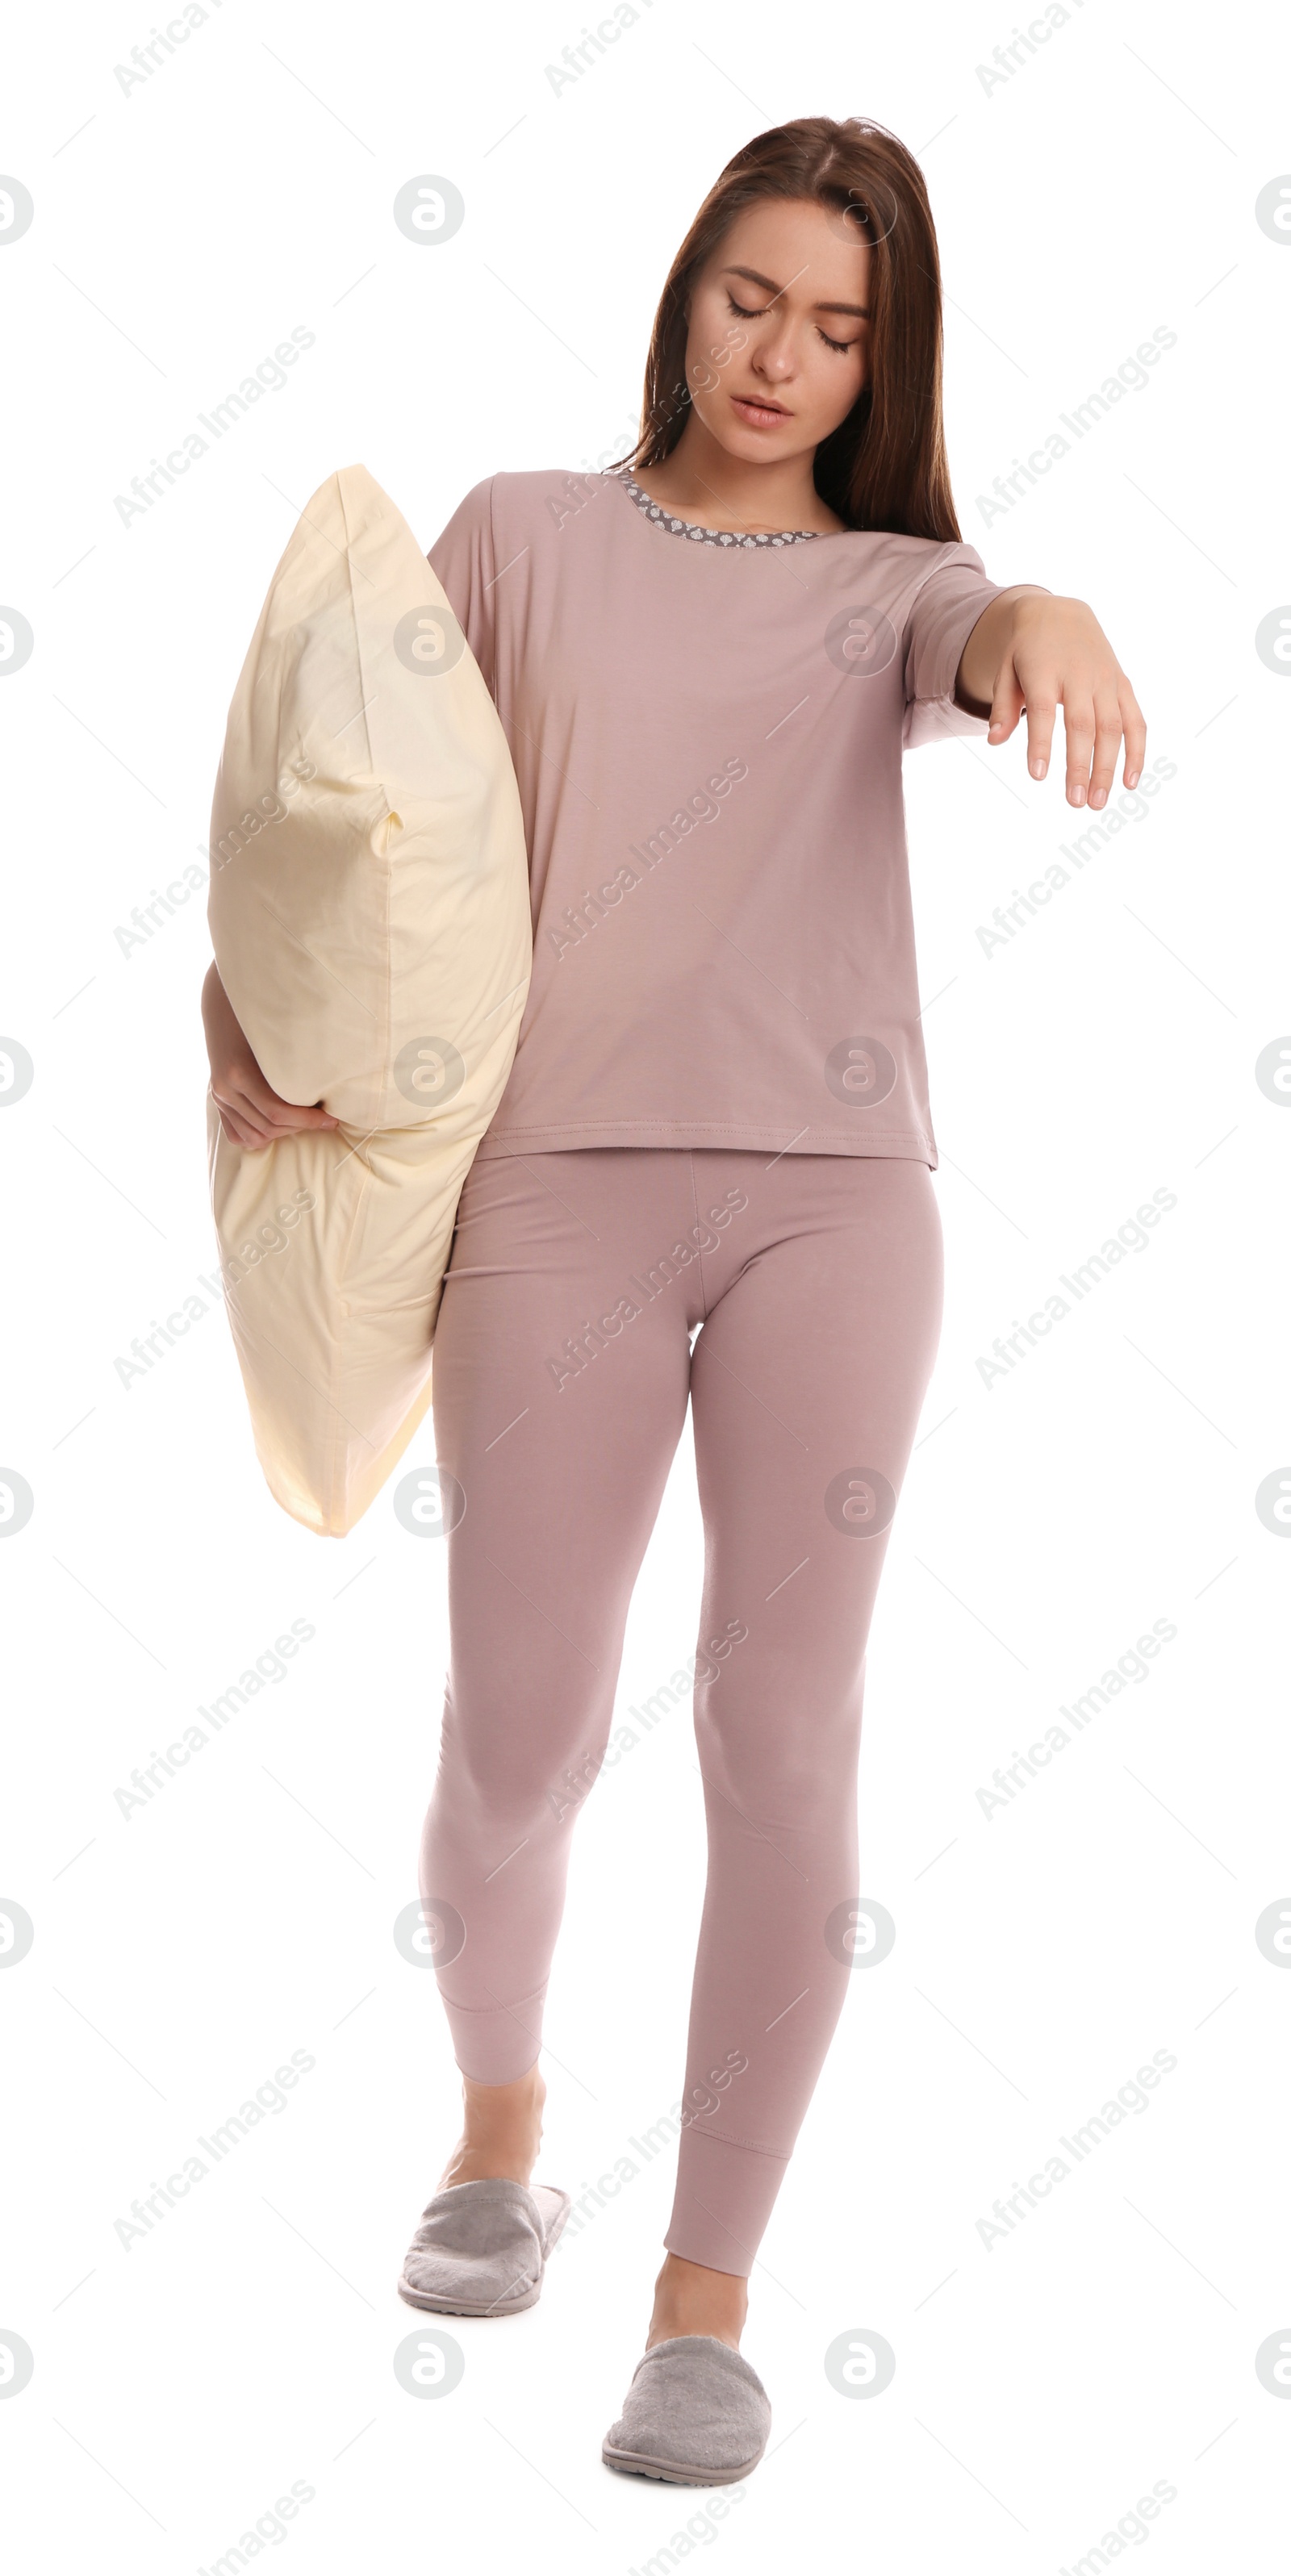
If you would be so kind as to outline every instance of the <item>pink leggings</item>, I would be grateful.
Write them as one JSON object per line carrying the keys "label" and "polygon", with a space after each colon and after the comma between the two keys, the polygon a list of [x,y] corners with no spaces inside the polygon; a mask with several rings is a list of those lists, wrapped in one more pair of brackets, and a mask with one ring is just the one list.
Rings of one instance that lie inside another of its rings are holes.
{"label": "pink leggings", "polygon": [[476,1161],[464,1189],[434,1349],[434,1420],[448,1535],[451,1654],[437,1782],[424,1833],[420,1882],[459,2068],[481,2083],[509,2083],[535,2064],[575,1820],[610,1736],[626,1613],[691,1398],[706,1548],[693,1715],[707,1814],[708,1872],[693,1985],[676,2191],[665,2246],[695,2263],[748,2274],[843,2004],[858,1883],[856,1786],[866,1642],[888,1534],[936,1351],[942,1303],[942,1234],[930,1169],[910,1160],[618,1146]]}

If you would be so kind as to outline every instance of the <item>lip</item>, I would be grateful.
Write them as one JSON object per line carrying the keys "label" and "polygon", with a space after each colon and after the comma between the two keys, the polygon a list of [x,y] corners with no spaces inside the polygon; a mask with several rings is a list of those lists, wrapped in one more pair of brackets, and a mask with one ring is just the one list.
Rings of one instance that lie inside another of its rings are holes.
{"label": "lip", "polygon": [[729,398],[732,407],[739,416],[755,427],[771,427],[794,416],[788,409],[773,402],[765,403],[752,397],[738,397],[732,394]]}

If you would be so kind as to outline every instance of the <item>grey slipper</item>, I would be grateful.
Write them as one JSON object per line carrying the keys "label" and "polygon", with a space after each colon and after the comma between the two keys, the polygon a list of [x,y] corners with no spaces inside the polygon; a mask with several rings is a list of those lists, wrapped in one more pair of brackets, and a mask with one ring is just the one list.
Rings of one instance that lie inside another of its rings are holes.
{"label": "grey slipper", "polygon": [[452,2186],[435,2194],[423,2213],[397,2286],[400,2296],[416,2308],[471,2317],[510,2314],[534,2305],[540,2295],[546,2260],[572,2208],[569,2194],[555,2187],[485,2179]]}
{"label": "grey slipper", "polygon": [[771,2408],[765,2389],[749,2362],[736,2349],[710,2336],[682,2336],[649,2347],[637,2366],[619,2420],[611,2427],[603,2445],[602,2460],[612,2468],[665,2481],[693,2485],[733,2484],[761,2460],[771,2428]]}

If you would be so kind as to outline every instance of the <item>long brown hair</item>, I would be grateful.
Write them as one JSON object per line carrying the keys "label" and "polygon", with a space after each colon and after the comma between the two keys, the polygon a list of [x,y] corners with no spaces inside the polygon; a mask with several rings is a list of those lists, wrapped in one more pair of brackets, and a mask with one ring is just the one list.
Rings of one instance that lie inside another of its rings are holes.
{"label": "long brown hair", "polygon": [[925,184],[915,159],[895,135],[869,120],[797,119],[754,138],[728,163],[698,211],[671,267],[657,311],[646,365],[641,437],[627,461],[633,468],[661,463],[680,440],[693,400],[685,374],[689,297],[695,277],[741,211],[764,198],[813,201],[837,212],[840,223],[871,243],[871,360],[869,379],[846,418],[814,452],[815,490],[848,526],[959,542],[943,434],[941,281],[936,237]]}

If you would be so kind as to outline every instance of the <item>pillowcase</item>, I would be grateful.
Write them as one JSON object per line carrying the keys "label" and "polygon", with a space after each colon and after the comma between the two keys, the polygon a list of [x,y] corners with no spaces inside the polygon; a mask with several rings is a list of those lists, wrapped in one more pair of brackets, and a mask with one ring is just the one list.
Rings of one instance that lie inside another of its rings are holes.
{"label": "pillowcase", "polygon": [[509,1073],[530,978],[531,936],[527,864],[519,797],[506,739],[487,688],[441,587],[400,513],[362,465],[336,472],[310,500],[278,565],[233,698],[212,810],[208,915],[218,974],[267,1082],[288,1102],[323,1105],[341,1124],[247,1151],[228,1141],[208,1091],[209,1178],[227,1305],[261,1465],[276,1500],[316,1533],[344,1536],[368,1507],[418,1427],[430,1401],[431,1345],[460,1189]]}

